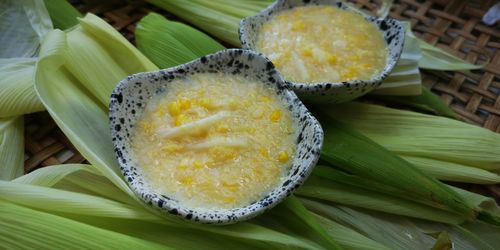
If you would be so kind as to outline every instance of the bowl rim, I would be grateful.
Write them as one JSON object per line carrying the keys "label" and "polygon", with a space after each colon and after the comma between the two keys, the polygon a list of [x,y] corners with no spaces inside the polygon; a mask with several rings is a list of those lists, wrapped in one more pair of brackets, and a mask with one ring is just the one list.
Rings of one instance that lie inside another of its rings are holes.
{"label": "bowl rim", "polygon": [[375,83],[378,87],[382,82],[392,71],[399,60],[403,50],[405,39],[405,27],[401,21],[390,17],[380,18],[370,15],[358,9],[351,6],[340,0],[316,0],[322,3],[315,4],[315,1],[305,1],[281,0],[277,0],[256,14],[242,19],[240,22],[238,31],[239,39],[243,49],[253,50],[261,54],[258,50],[250,46],[247,42],[249,39],[246,29],[250,26],[260,21],[259,20],[268,16],[273,16],[283,11],[277,9],[279,5],[289,2],[291,3],[292,8],[310,5],[324,5],[333,6],[348,11],[354,12],[363,16],[366,20],[370,22],[387,20],[393,22],[400,27],[401,32],[396,33],[401,41],[401,45],[397,47],[396,57],[392,58],[388,55],[387,62],[383,70],[378,74],[370,79],[332,82],[296,82],[284,80],[291,85],[293,89],[312,89],[316,86],[324,86],[328,88],[342,87],[351,84],[371,84]]}
{"label": "bowl rim", "polygon": [[[117,130],[112,121],[118,119],[120,113],[124,109],[117,100],[124,99],[123,92],[139,81],[145,81],[178,71],[188,71],[191,67],[204,64],[211,59],[217,62],[217,58],[227,55],[231,57],[246,54],[262,61],[267,69],[276,72],[274,76],[277,86],[282,92],[276,94],[283,95],[280,101],[287,106],[294,106],[304,114],[305,120],[310,124],[313,135],[309,144],[305,145],[310,147],[312,161],[306,165],[302,164],[298,165],[297,170],[301,170],[301,175],[290,181],[286,187],[280,182],[264,197],[246,206],[228,209],[215,210],[185,207],[180,202],[164,199],[162,195],[147,188],[145,184],[132,181],[127,178],[126,172],[138,164],[123,161],[122,145],[130,147],[130,141],[121,142],[113,139],[113,145],[115,149],[115,155],[125,180],[136,196],[145,203],[153,207],[162,214],[172,214],[185,220],[208,224],[229,224],[252,218],[270,209],[281,202],[305,181],[312,171],[319,158],[319,153],[323,144],[323,131],[318,121],[290,88],[270,61],[261,54],[254,51],[241,49],[225,49],[174,67],[148,72],[137,73],[127,77],[120,81],[113,90],[109,106],[110,127],[112,138],[126,135],[123,129]],[[307,125],[301,125],[299,118],[292,116],[292,121],[297,127],[297,132]],[[166,85],[179,75],[164,82],[160,81],[152,84]],[[216,214],[224,216],[219,218],[207,216],[203,218],[195,215],[214,215]],[[143,110],[141,110],[132,124],[136,124],[139,117]],[[127,156],[132,158],[134,154],[130,150]],[[232,217],[227,216],[227,212],[236,215]],[[276,192],[277,195],[270,198],[268,196]],[[299,143],[295,141],[297,150],[299,149]],[[296,157],[299,161],[298,155],[294,154],[293,162]],[[290,97],[289,102],[285,101],[286,96]],[[208,72],[202,71],[194,74]],[[264,206],[260,204],[267,201]],[[263,80],[261,84],[267,84]],[[144,103],[148,102],[147,97]],[[154,93],[149,96],[158,94]],[[289,177],[290,173],[285,176]]]}

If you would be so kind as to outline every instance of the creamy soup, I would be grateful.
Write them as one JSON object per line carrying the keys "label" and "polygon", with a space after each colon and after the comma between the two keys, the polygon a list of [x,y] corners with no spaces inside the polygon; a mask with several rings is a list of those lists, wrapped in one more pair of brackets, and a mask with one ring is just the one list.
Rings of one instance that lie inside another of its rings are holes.
{"label": "creamy soup", "polygon": [[165,94],[161,94],[150,100],[137,124],[132,140],[133,151],[146,180],[154,191],[176,199],[189,207],[213,209],[242,207],[260,199],[280,182],[289,168],[292,156],[295,152],[294,129],[290,112],[279,100],[274,89],[256,81],[241,76],[219,73],[205,73],[193,75],[185,79],[175,80],[169,85]]}
{"label": "creamy soup", "polygon": [[386,44],[382,34],[375,25],[367,21],[359,14],[329,6],[302,6],[281,12],[263,25],[258,36],[257,49],[268,57],[288,81],[311,83],[326,82],[335,82],[357,80],[368,80],[382,71],[386,63],[388,53]]}

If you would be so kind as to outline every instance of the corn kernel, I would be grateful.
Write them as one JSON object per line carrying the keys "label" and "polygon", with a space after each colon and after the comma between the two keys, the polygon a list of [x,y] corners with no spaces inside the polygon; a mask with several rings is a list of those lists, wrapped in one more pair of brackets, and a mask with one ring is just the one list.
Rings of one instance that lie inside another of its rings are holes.
{"label": "corn kernel", "polygon": [[270,116],[271,121],[276,122],[280,120],[281,116],[281,112],[280,110],[276,110],[272,112]]}
{"label": "corn kernel", "polygon": [[374,66],[372,64],[366,63],[362,65],[363,67],[369,69],[367,68],[371,68]]}
{"label": "corn kernel", "polygon": [[278,160],[283,163],[288,161],[289,160],[289,156],[288,152],[284,151],[280,151],[282,152],[279,152],[278,156]]}
{"label": "corn kernel", "polygon": [[262,156],[266,158],[270,157],[269,156],[268,150],[265,148],[261,148],[259,151]]}
{"label": "corn kernel", "polygon": [[302,50],[302,55],[306,56],[307,57],[312,57],[313,53],[312,49],[308,48],[306,48]]}
{"label": "corn kernel", "polygon": [[328,63],[332,64],[336,64],[338,60],[336,56],[332,54],[329,54],[327,57],[327,59]]}
{"label": "corn kernel", "polygon": [[191,185],[193,182],[193,178],[190,176],[189,176],[182,178],[180,181],[183,185],[188,186],[186,185]]}
{"label": "corn kernel", "polygon": [[212,110],[216,108],[216,106],[213,100],[214,99],[202,98],[204,99],[200,99],[198,102],[199,105],[208,110]]}
{"label": "corn kernel", "polygon": [[195,169],[199,169],[203,168],[203,164],[199,161],[197,160],[193,162],[193,166]]}
{"label": "corn kernel", "polygon": [[175,101],[175,102],[170,103],[168,107],[168,108],[170,115],[175,116],[179,114],[180,114],[181,110],[181,108],[179,102]]}
{"label": "corn kernel", "polygon": [[266,96],[262,96],[258,99],[262,102],[268,103],[271,102],[271,98],[270,98]]}
{"label": "corn kernel", "polygon": [[179,105],[181,110],[186,110],[190,108],[192,103],[190,102],[192,101],[186,98],[181,98],[183,99],[179,100]]}
{"label": "corn kernel", "polygon": [[180,163],[182,164],[177,165],[176,170],[180,171],[184,171],[186,170],[188,166],[186,164]]}
{"label": "corn kernel", "polygon": [[292,27],[292,31],[301,31],[305,30],[306,26],[304,22],[302,21],[297,21],[293,23]]}
{"label": "corn kernel", "polygon": [[224,124],[221,124],[216,127],[216,131],[220,133],[225,133],[229,132],[229,130],[228,126]]}
{"label": "corn kernel", "polygon": [[223,182],[222,185],[223,187],[232,192],[234,192],[238,191],[239,187],[240,186],[236,183],[231,183]]}
{"label": "corn kernel", "polygon": [[188,118],[185,114],[181,114],[175,117],[175,126],[180,126],[186,123],[187,123]]}
{"label": "corn kernel", "polygon": [[179,151],[181,148],[182,150],[182,146],[174,144],[170,144],[172,145],[163,146],[160,150],[164,153],[171,153]]}
{"label": "corn kernel", "polygon": [[233,203],[235,201],[235,197],[224,197],[223,200],[225,203]]}

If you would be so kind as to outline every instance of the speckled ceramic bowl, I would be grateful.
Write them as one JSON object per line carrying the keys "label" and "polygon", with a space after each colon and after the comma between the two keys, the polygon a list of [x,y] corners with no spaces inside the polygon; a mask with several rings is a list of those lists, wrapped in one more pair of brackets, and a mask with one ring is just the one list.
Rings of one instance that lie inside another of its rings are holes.
{"label": "speckled ceramic bowl", "polygon": [[[189,220],[203,223],[226,224],[248,219],[257,215],[271,208],[281,201],[299,187],[312,170],[318,159],[323,139],[323,132],[320,125],[307,109],[283,80],[270,61],[261,55],[249,50],[232,49],[222,51],[179,66],[155,72],[141,73],[130,76],[120,82],[114,90],[111,97],[109,115],[112,138],[117,158],[126,181],[137,195],[145,202],[165,214],[170,214]],[[293,158],[290,170],[287,174],[285,180],[278,184],[269,194],[245,207],[222,210],[193,209],[185,206],[172,197],[167,193],[156,193],[151,189],[141,173],[141,169],[134,159],[130,140],[136,123],[151,97],[166,91],[166,87],[175,79],[203,72],[222,72],[241,75],[254,78],[266,85],[272,86],[276,89],[276,93],[292,113],[292,118],[296,131],[296,153]]]}
{"label": "speckled ceramic bowl", "polygon": [[291,87],[303,101],[319,103],[337,103],[349,101],[365,94],[378,87],[391,71],[399,59],[403,48],[405,31],[403,25],[398,21],[390,18],[380,19],[362,13],[338,0],[278,0],[255,16],[246,18],[241,21],[239,32],[241,44],[244,49],[258,50],[256,46],[257,38],[262,25],[279,12],[293,8],[297,6],[312,5],[331,5],[346,10],[355,12],[364,16],[366,20],[377,25],[382,33],[389,50],[388,60],[382,72],[371,79],[367,80],[357,80],[345,82],[333,82],[309,83],[291,82]]}

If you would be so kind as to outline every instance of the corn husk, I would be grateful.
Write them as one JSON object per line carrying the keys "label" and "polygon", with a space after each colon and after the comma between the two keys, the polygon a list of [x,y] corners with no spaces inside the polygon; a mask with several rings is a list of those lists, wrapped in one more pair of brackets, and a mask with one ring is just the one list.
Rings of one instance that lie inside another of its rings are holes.
{"label": "corn husk", "polygon": [[416,38],[420,47],[422,51],[422,58],[419,62],[419,67],[424,69],[441,70],[466,70],[479,69],[484,67],[487,64],[485,63],[478,65],[473,64],[466,61],[449,53],[444,50],[434,46],[426,42],[421,39],[417,38],[412,34],[412,36]]}
{"label": "corn husk", "polygon": [[360,188],[353,185],[347,185],[314,175],[307,180],[303,187],[297,190],[297,194],[301,197],[316,199],[320,200],[322,203],[331,202],[348,206],[362,208],[415,218],[444,223],[449,224],[459,224],[465,221],[464,217],[449,211],[433,207],[428,206],[424,204],[409,200],[403,199],[364,188]]}
{"label": "corn husk", "polygon": [[0,17],[0,50],[0,83],[0,118],[11,117],[43,110],[43,106],[38,99],[33,87],[33,77],[35,69],[36,60],[41,38],[53,28],[43,2],[31,0],[15,1],[11,0],[7,0],[2,3],[2,14]]}
{"label": "corn husk", "polygon": [[222,45],[208,36],[187,25],[173,21],[169,21],[161,15],[155,13],[151,13],[141,19],[138,24],[135,33],[136,41],[138,49],[154,62],[158,67],[165,68],[176,66],[187,62],[208,54],[224,49]]}
{"label": "corn husk", "polygon": [[410,156],[433,159],[441,161],[456,163],[461,165],[489,170],[500,170],[500,135],[480,127],[447,118],[434,116],[408,111],[393,109],[375,105],[356,103],[349,103],[325,108],[323,110],[352,127],[358,130],[371,139],[395,153],[401,156]]}
{"label": "corn husk", "polygon": [[401,96],[379,95],[374,95],[372,96],[389,103],[395,103],[400,105],[404,105],[429,113],[433,113],[441,116],[445,116],[451,118],[457,119],[458,117],[438,96],[434,94],[426,87],[422,86],[422,92],[420,95],[412,96]]}
{"label": "corn husk", "polygon": [[[392,249],[385,246],[380,243],[369,238],[361,234],[350,228],[315,213],[312,213],[318,220],[322,226],[335,241],[339,242],[340,245],[347,249],[370,250],[387,250]],[[358,243],[362,241],[362,244]],[[304,201],[304,199],[301,200]]]}
{"label": "corn husk", "polygon": [[307,199],[302,199],[307,208],[311,209],[316,213],[340,224],[352,228],[363,235],[393,249],[429,249],[437,246],[440,242],[435,236],[442,234],[447,234],[455,249],[495,249],[494,247],[498,241],[499,228],[495,227],[479,222],[467,222],[459,226],[455,225],[449,225],[421,220],[413,219],[360,209],[354,209],[338,205],[321,203]]}
{"label": "corn husk", "polygon": [[[265,225],[268,227],[277,229],[280,227],[285,226],[286,230],[293,232],[300,237],[312,239],[319,243],[327,249],[341,249],[341,248],[321,225],[319,221],[311,214],[309,212],[298,199],[292,196],[279,205],[278,209],[274,209],[269,212],[268,216],[261,218],[260,217],[255,219],[260,224]],[[282,222],[287,222],[284,226]]]}
{"label": "corn husk", "polygon": [[458,182],[480,184],[495,184],[500,183],[500,176],[497,174],[483,169],[467,166],[461,164],[422,157],[406,156],[401,157],[427,174],[431,175],[440,180]]}
{"label": "corn husk", "polygon": [[52,21],[54,28],[63,30],[68,29],[78,24],[77,18],[82,17],[82,14],[66,0],[44,0],[45,5]]}
{"label": "corn husk", "polygon": [[24,126],[23,128],[24,121],[23,117],[14,117],[16,118],[0,119],[0,180],[11,180],[22,175],[24,172]]}
{"label": "corn husk", "polygon": [[423,202],[427,205],[449,210],[462,215],[466,218],[475,218],[475,213],[470,205],[457,194],[453,191],[445,186],[436,179],[425,174],[407,162],[358,132],[352,129],[323,113],[315,112],[316,116],[322,125],[325,133],[321,158],[330,164],[352,174],[372,180],[399,190],[402,198],[412,199]]}
{"label": "corn husk", "polygon": [[0,238],[2,241],[2,247],[9,249],[27,248],[42,249],[60,249],[64,248],[71,249],[88,249],[134,248],[141,249],[170,249],[164,246],[122,234],[88,225],[83,223],[58,216],[24,207],[0,200]]}

